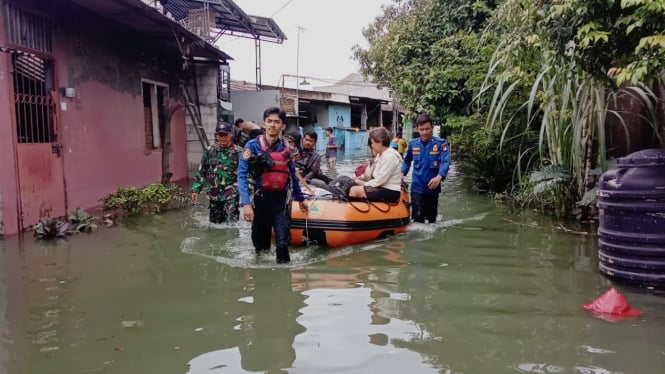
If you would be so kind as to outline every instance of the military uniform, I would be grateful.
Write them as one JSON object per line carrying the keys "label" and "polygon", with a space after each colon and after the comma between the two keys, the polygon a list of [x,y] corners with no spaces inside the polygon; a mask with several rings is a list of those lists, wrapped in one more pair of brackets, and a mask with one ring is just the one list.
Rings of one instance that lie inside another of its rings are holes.
{"label": "military uniform", "polygon": [[228,147],[222,147],[217,143],[210,146],[204,153],[194,181],[192,187],[192,192],[196,193],[200,193],[204,185],[207,184],[207,191],[210,202],[210,223],[221,223],[233,221],[237,221],[239,217],[238,202],[239,193],[237,182],[237,166],[242,148],[235,144],[232,144]]}
{"label": "military uniform", "polygon": [[407,149],[401,171],[405,176],[408,172],[413,162],[413,167],[411,189],[411,197],[412,219],[416,222],[424,223],[425,218],[431,223],[435,222],[438,211],[438,196],[441,191],[441,183],[436,188],[434,189],[428,189],[428,184],[430,180],[438,175],[442,176],[442,181],[446,178],[450,163],[450,151],[446,139],[436,137],[432,137],[432,139],[426,143],[420,138],[411,140]]}

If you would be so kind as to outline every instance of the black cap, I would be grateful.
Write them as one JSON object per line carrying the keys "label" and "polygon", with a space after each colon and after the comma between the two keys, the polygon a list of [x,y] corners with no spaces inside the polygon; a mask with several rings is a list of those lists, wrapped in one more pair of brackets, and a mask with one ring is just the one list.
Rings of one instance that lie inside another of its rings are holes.
{"label": "black cap", "polygon": [[234,126],[229,123],[222,121],[217,123],[217,127],[216,125],[215,132],[216,134],[223,133],[227,134],[233,132],[233,127]]}

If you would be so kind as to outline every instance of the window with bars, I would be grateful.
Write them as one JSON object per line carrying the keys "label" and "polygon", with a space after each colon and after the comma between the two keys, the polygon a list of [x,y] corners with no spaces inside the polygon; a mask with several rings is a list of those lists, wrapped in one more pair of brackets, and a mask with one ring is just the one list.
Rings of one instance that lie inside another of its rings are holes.
{"label": "window with bars", "polygon": [[[17,143],[47,143],[56,141],[55,105],[52,94],[54,90],[54,62],[20,50],[12,50],[12,70],[13,96],[16,127]],[[8,42],[14,45],[28,50],[37,51],[50,55],[52,51],[52,26],[51,21],[22,9],[9,2],[5,2],[4,9],[6,34]]]}
{"label": "window with bars", "polygon": [[55,106],[51,93],[54,89],[53,84],[53,61],[47,60],[28,54],[14,53],[12,59],[13,94],[18,143],[47,143],[56,141],[55,124]]}

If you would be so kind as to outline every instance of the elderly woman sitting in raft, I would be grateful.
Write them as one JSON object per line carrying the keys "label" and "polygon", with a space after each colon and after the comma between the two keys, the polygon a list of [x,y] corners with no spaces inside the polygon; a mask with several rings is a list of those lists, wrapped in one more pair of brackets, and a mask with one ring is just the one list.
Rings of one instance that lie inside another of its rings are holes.
{"label": "elderly woman sitting in raft", "polygon": [[367,168],[364,175],[355,179],[356,186],[351,187],[349,194],[350,197],[365,198],[369,201],[380,201],[392,203],[396,203],[400,200],[401,180],[401,174],[400,170],[403,160],[399,153],[394,149],[390,147],[391,138],[385,128],[380,127],[371,129],[368,134],[369,138],[369,146],[375,158],[373,165]]}

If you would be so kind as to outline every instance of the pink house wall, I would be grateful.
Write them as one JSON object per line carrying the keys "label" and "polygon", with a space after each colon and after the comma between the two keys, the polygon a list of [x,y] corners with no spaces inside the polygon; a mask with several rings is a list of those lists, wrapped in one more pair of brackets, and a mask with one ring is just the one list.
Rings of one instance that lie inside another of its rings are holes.
{"label": "pink house wall", "polygon": [[[57,60],[57,74],[60,87],[73,87],[77,93],[74,98],[61,98],[68,108],[61,111],[61,141],[63,145],[64,168],[68,209],[82,208],[86,209],[101,205],[100,199],[120,187],[139,186],[161,182],[161,150],[146,150],[145,143],[144,116],[142,89],[142,79],[168,84],[175,81],[180,61],[177,51],[160,52],[149,45],[132,42],[128,36],[120,37],[112,25],[100,27],[104,22],[88,15],[83,17],[88,23],[81,22],[78,29],[69,29],[63,24],[56,36],[54,50]],[[173,174],[173,180],[185,179],[188,175],[186,149],[185,111],[181,109],[175,114],[171,123],[172,152],[170,158],[170,170]],[[178,92],[177,86],[171,84],[170,92]],[[142,54],[146,56],[142,62]]]}
{"label": "pink house wall", "polygon": [[[97,81],[87,81],[76,86],[77,97],[73,99],[61,98],[67,105],[67,110],[61,112],[61,129],[68,210],[78,207],[86,209],[100,204],[100,198],[120,187],[137,186],[159,182],[161,178],[161,150],[146,151],[145,144],[143,102],[142,97],[119,92]],[[171,170],[174,174],[174,180],[187,178],[187,164],[184,140],[185,132],[183,111],[179,111],[172,124],[171,136],[173,140],[171,158]]]}
{"label": "pink house wall", "polygon": [[[2,196],[1,212],[0,217],[3,223],[3,228],[4,234],[8,234],[15,233],[18,229],[18,203],[16,173],[15,163],[14,130],[12,124],[12,112],[10,104],[10,80],[11,78],[9,69],[11,56],[9,54],[0,52],[0,192]],[[6,41],[4,21],[4,17],[0,17],[0,45],[6,45]]]}
{"label": "pink house wall", "polygon": [[[67,209],[89,209],[100,205],[102,197],[120,187],[139,186],[159,182],[161,178],[161,150],[146,150],[142,88],[142,78],[169,85],[169,92],[178,92],[176,75],[181,63],[178,51],[163,51],[147,44],[142,45],[124,29],[120,31],[115,26],[88,14],[83,14],[73,26],[57,22],[65,17],[54,15],[54,51],[56,74],[56,88],[72,87],[77,91],[74,98],[61,97],[59,142],[63,144],[63,159]],[[0,52],[0,185],[5,236],[18,231],[18,206],[16,164],[14,145],[15,138],[11,113],[9,74],[10,56]],[[170,168],[174,182],[188,178],[186,143],[185,111],[181,109],[175,113],[171,125],[171,145]],[[0,15],[0,43],[6,46],[2,22],[4,15]]]}

